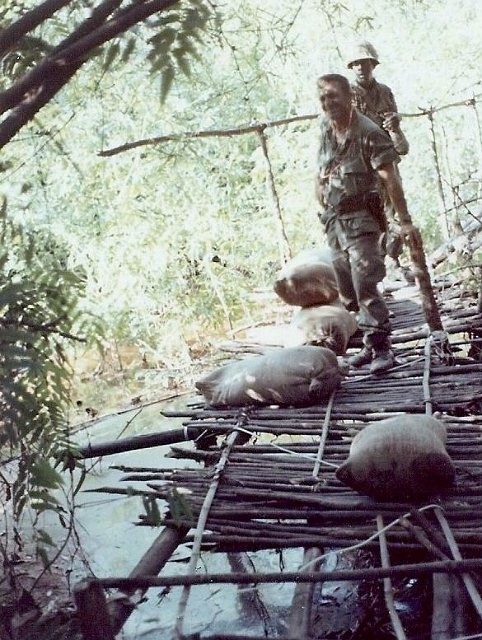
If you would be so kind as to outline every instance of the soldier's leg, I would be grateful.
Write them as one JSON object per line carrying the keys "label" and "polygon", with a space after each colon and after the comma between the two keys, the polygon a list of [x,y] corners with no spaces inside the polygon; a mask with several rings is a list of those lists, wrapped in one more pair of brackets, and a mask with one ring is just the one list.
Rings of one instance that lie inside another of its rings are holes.
{"label": "soldier's leg", "polygon": [[359,325],[363,332],[364,349],[349,362],[354,366],[360,366],[367,363],[373,358],[370,370],[374,373],[379,373],[388,369],[393,366],[394,358],[390,348],[390,335],[391,329],[388,308],[378,288],[378,284],[382,281],[385,275],[384,252],[380,245],[380,232],[376,222],[367,211],[359,211],[355,217],[342,219],[344,230],[340,243],[345,245],[349,254],[352,279],[359,306]]}
{"label": "soldier's leg", "polygon": [[335,274],[340,300],[347,310],[357,312],[359,308],[357,295],[353,283],[349,254],[346,250],[342,249],[338,235],[339,229],[336,219],[332,219],[326,224],[325,229],[329,246],[332,254],[332,262]]}
{"label": "soldier's leg", "polygon": [[360,310],[359,315],[359,325],[364,333],[364,344],[369,347],[376,348],[389,345],[390,325],[388,308],[378,288],[378,284],[382,281],[385,275],[385,266],[382,252],[379,245],[379,233],[369,233],[359,237],[356,242],[349,250],[352,276]]}

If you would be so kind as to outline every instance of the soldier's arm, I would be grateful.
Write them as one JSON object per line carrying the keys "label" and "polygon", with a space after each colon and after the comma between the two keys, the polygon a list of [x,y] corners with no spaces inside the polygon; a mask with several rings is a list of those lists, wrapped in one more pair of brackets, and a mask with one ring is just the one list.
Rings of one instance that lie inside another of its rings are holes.
{"label": "soldier's arm", "polygon": [[402,185],[399,176],[395,169],[394,162],[382,165],[377,171],[378,175],[383,182],[394,208],[401,226],[401,234],[416,246],[420,244],[420,233],[413,223],[410,215],[408,211],[407,205]]}
{"label": "soldier's arm", "polygon": [[399,117],[397,113],[393,112],[394,113],[386,113],[383,124],[383,128],[387,131],[393,143],[396,150],[399,155],[406,155],[409,150],[409,143],[399,125]]}
{"label": "soldier's arm", "polygon": [[382,126],[388,132],[396,150],[399,155],[406,155],[409,150],[409,145],[408,141],[400,127],[400,117],[395,99],[391,90],[387,86],[388,92],[388,102],[390,107],[384,115],[384,118]]}

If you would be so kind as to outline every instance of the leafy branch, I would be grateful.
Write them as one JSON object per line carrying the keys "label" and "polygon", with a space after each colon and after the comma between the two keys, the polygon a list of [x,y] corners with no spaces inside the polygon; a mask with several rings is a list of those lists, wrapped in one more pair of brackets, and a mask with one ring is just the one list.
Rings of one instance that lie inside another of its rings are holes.
{"label": "leafy branch", "polygon": [[63,485],[63,476],[54,468],[59,462],[67,460],[65,452],[70,451],[68,468],[72,468],[72,460],[76,462],[75,449],[70,440],[68,427],[64,416],[70,397],[69,382],[71,371],[66,352],[68,341],[75,339],[78,332],[88,332],[88,318],[81,316],[77,310],[78,302],[84,291],[84,278],[64,268],[59,259],[62,248],[42,234],[33,235],[7,219],[5,202],[0,211],[0,419],[3,428],[0,437],[1,454],[0,465],[6,464],[10,456],[17,455],[17,474],[11,485],[5,485],[7,499],[12,501],[14,515],[18,518],[28,503],[38,514],[48,509],[58,512],[61,508],[53,492]]}
{"label": "leafy branch", "polygon": [[[0,124],[0,148],[9,142],[24,125],[65,86],[86,61],[98,53],[100,47],[124,34],[134,26],[145,22],[155,14],[166,13],[152,25],[159,31],[148,40],[151,50],[147,57],[151,65],[151,72],[161,72],[161,99],[164,100],[172,84],[176,68],[188,75],[190,71],[188,57],[198,55],[193,41],[200,41],[202,31],[211,13],[200,0],[191,0],[184,9],[169,14],[169,8],[180,4],[180,0],[148,0],[142,3],[134,2],[121,9],[122,0],[103,0],[92,12],[89,18],[79,24],[60,44],[49,50],[39,62],[17,79],[11,87],[0,93],[0,114],[13,110]],[[3,30],[0,42],[0,54],[15,45],[17,39],[41,24],[61,7],[72,4],[72,0],[66,2],[47,0],[41,7],[37,7]],[[105,68],[110,67],[115,57],[120,54],[120,45],[115,41],[105,58]],[[124,62],[133,50],[135,41],[131,39],[122,53]]]}

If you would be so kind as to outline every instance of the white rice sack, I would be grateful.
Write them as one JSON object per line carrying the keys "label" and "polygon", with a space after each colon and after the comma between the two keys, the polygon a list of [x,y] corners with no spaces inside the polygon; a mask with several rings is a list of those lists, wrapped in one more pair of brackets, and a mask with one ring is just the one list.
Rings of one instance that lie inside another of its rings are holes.
{"label": "white rice sack", "polygon": [[445,449],[446,429],[442,422],[430,416],[406,414],[369,424],[353,438],[347,461],[337,469],[336,476],[339,480],[360,492],[379,499],[402,500],[418,499],[439,492],[453,484],[455,476],[455,470],[452,462]]}
{"label": "white rice sack", "polygon": [[302,335],[302,343],[324,346],[331,349],[338,355],[345,355],[349,340],[357,330],[357,323],[356,316],[353,312],[349,312],[341,305],[332,304],[300,308],[294,313],[291,324]]}
{"label": "white rice sack", "polygon": [[342,378],[335,354],[329,349],[313,346],[300,346],[290,348],[275,350],[267,354],[228,364],[210,373],[195,383],[195,387],[204,395],[207,402],[213,406],[236,406],[273,404],[299,406],[315,404],[328,397],[338,386]]}
{"label": "white rice sack", "polygon": [[288,304],[302,307],[316,305],[329,304],[338,299],[338,293],[335,275],[332,264],[331,251],[325,247],[318,249],[313,249],[302,252],[287,263],[280,271],[273,285],[274,290],[281,299]]}

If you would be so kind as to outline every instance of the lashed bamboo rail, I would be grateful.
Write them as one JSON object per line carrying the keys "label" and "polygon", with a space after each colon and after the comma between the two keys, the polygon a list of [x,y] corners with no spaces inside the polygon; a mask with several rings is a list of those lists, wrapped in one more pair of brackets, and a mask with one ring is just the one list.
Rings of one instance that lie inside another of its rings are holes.
{"label": "lashed bamboo rail", "polygon": [[461,573],[469,571],[482,569],[482,559],[470,559],[461,561],[449,560],[445,561],[410,563],[389,567],[327,571],[268,573],[247,574],[243,573],[213,574],[198,574],[186,576],[146,576],[135,578],[128,578],[110,577],[89,579],[107,588],[129,589],[159,586],[168,587],[191,585],[222,584],[273,584],[291,582],[295,583],[304,582],[310,583],[323,582],[354,581],[400,577],[430,575],[434,573]]}

